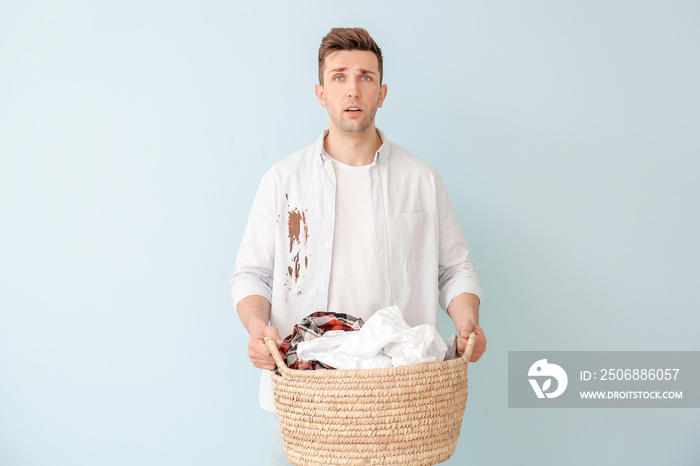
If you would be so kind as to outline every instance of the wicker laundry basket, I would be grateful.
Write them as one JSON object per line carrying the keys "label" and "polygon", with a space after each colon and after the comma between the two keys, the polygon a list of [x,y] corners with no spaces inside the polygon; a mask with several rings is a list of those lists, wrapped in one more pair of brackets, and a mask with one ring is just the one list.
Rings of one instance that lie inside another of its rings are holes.
{"label": "wicker laundry basket", "polygon": [[267,337],[265,341],[282,375],[272,374],[273,389],[286,454],[293,465],[395,465],[408,466],[433,465],[447,460],[454,452],[459,435],[467,399],[467,375],[468,363],[475,344],[475,334],[471,333],[463,357],[448,361],[382,369],[348,370],[294,370],[287,367],[274,341]]}

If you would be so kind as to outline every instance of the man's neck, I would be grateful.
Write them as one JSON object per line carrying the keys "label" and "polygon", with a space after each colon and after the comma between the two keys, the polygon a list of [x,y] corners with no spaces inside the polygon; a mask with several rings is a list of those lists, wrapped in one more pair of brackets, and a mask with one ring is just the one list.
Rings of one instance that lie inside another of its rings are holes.
{"label": "man's neck", "polygon": [[335,130],[332,126],[324,140],[324,149],[330,156],[342,163],[352,166],[370,165],[374,160],[375,154],[382,144],[382,140],[373,125],[367,132],[359,134],[350,134]]}

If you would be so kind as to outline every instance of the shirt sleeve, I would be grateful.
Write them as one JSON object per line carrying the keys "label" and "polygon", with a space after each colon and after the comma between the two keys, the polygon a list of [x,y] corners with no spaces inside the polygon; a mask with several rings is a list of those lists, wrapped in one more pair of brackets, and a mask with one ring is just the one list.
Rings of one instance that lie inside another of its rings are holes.
{"label": "shirt sleeve", "polygon": [[276,213],[275,205],[276,193],[275,174],[270,170],[263,176],[253,203],[248,221],[237,256],[235,272],[231,278],[231,295],[234,308],[237,308],[238,303],[247,296],[256,295],[264,297],[271,303],[274,271]]}
{"label": "shirt sleeve", "polygon": [[476,294],[481,300],[482,288],[477,276],[475,261],[470,258],[470,248],[463,235],[445,186],[440,176],[436,173],[436,183],[438,219],[439,225],[439,257],[438,284],[440,291],[439,304],[445,311],[452,300],[458,295],[465,292]]}

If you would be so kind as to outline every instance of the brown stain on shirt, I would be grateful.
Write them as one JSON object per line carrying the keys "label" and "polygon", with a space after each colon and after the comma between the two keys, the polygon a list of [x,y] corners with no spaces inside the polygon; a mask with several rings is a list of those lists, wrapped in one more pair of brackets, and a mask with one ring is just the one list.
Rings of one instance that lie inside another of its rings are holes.
{"label": "brown stain on shirt", "polygon": [[308,228],[305,221],[305,214],[300,214],[297,208],[289,211],[288,213],[289,217],[288,222],[289,239],[290,243],[289,250],[291,254],[295,242],[300,244],[300,233],[302,226],[302,221],[306,235]]}
{"label": "brown stain on shirt", "polygon": [[[292,277],[296,283],[300,277],[301,267],[301,252],[307,250],[309,233],[305,210],[300,211],[298,208],[291,208],[288,204],[288,222],[289,250],[290,256],[294,251],[296,245],[297,249],[296,255],[290,257],[292,263],[288,268],[288,277],[291,281]],[[304,269],[308,268],[308,256],[304,253]],[[285,194],[286,199],[288,200],[288,194]]]}
{"label": "brown stain on shirt", "polygon": [[306,246],[308,243],[308,225],[306,221],[306,212],[302,212],[302,219],[304,231],[304,245]]}
{"label": "brown stain on shirt", "polygon": [[[293,264],[294,262],[294,272],[293,270],[295,282],[299,279],[300,265],[299,258],[299,254],[297,251],[297,253],[292,259]],[[290,275],[291,277],[291,267],[289,267]]]}

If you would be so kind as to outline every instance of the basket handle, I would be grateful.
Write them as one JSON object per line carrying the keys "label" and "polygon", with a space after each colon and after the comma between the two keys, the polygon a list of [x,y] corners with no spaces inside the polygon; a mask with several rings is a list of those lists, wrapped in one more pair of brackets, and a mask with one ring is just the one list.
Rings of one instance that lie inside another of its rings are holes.
{"label": "basket handle", "polygon": [[461,357],[465,359],[468,363],[469,362],[475,346],[476,340],[476,334],[475,332],[471,332],[468,339],[467,345],[463,354]]}
{"label": "basket handle", "polygon": [[[271,354],[275,362],[281,373],[286,373],[290,371],[285,362],[274,339],[265,336],[264,342]],[[476,335],[473,331],[468,338],[467,345],[463,354],[461,357],[469,362],[475,346],[476,339]]]}
{"label": "basket handle", "polygon": [[270,337],[265,337],[264,342],[271,354],[275,362],[281,373],[286,373],[291,370],[287,366],[284,360],[274,339]]}

